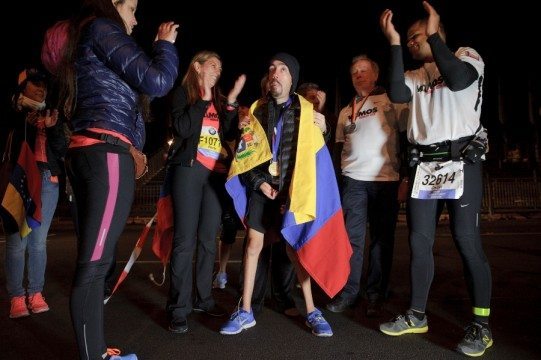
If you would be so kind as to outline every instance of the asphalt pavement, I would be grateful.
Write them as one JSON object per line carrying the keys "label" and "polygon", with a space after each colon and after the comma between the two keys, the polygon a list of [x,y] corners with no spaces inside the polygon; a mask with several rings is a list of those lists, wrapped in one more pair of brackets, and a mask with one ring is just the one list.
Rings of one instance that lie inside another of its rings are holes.
{"label": "asphalt pavement", "polygon": [[[406,225],[402,222],[398,224],[392,276],[391,296],[380,318],[365,317],[366,302],[361,299],[356,307],[339,314],[328,312],[324,305],[330,301],[321,290],[315,289],[315,301],[333,328],[334,337],[317,339],[306,327],[302,316],[290,318],[267,306],[257,318],[257,326],[234,336],[222,336],[218,331],[225,318],[213,318],[200,314],[192,314],[189,318],[189,331],[185,334],[173,334],[166,330],[167,324],[164,310],[169,282],[160,287],[148,280],[151,273],[157,278],[161,277],[161,264],[150,251],[151,235],[128,277],[105,307],[106,336],[109,346],[119,348],[125,353],[136,353],[140,360],[157,359],[454,359],[464,358],[453,350],[463,335],[463,328],[470,320],[471,306],[466,290],[460,259],[445,221],[438,228],[434,250],[436,271],[430,293],[427,311],[429,326],[428,334],[390,337],[378,332],[378,324],[407,309],[409,302],[409,251]],[[541,332],[537,327],[541,322],[541,220],[533,218],[510,219],[483,220],[482,228],[484,248],[491,265],[493,281],[491,320],[494,344],[483,356],[487,359],[541,359]],[[77,359],[76,347],[68,307],[76,250],[76,242],[73,228],[69,222],[56,222],[52,226],[48,240],[48,261],[44,294],[52,310],[20,319],[9,319],[9,302],[5,288],[5,272],[0,270],[0,359]],[[214,290],[216,301],[231,312],[237,305],[242,236],[240,232],[228,270],[230,279],[225,290]],[[119,240],[117,274],[122,270],[144,225],[130,223]],[[5,239],[0,236],[0,260],[5,258]],[[296,299],[299,309],[303,313],[302,299],[297,289]]]}

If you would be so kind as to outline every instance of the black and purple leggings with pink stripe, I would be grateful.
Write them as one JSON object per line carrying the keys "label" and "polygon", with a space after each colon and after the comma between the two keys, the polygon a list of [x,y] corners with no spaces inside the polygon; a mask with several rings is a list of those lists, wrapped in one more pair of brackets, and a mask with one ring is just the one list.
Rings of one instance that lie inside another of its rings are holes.
{"label": "black and purple leggings with pink stripe", "polygon": [[90,146],[70,149],[66,161],[68,175],[74,191],[78,217],[78,251],[76,271],[72,286],[70,305],[71,314],[81,359],[102,359],[107,347],[104,338],[103,304],[104,296],[104,280],[113,260],[117,242],[127,220],[133,199],[135,185],[133,160],[129,152],[120,147],[108,144],[98,144]]}

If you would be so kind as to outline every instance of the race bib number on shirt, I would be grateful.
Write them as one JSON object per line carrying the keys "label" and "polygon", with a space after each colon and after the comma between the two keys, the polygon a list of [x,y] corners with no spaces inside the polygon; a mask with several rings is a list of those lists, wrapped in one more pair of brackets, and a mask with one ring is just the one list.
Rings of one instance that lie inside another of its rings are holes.
{"label": "race bib number on shirt", "polygon": [[417,170],[411,194],[412,198],[421,199],[458,199],[462,196],[464,187],[464,180],[463,163],[460,161],[450,161],[444,162],[423,162],[417,165]]}
{"label": "race bib number on shirt", "polygon": [[217,131],[214,127],[208,126],[203,126],[201,133],[199,142],[198,146],[198,150],[206,156],[217,159],[222,151],[222,145]]}

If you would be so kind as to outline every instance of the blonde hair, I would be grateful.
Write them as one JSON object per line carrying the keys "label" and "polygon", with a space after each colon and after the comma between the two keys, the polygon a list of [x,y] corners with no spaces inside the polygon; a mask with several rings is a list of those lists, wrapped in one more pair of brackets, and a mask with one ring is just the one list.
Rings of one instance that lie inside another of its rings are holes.
{"label": "blonde hair", "polygon": [[363,60],[368,61],[371,65],[371,66],[377,77],[379,76],[379,65],[373,60],[366,55],[364,54],[354,56],[351,62],[350,69],[350,71],[354,64],[361,60]]}

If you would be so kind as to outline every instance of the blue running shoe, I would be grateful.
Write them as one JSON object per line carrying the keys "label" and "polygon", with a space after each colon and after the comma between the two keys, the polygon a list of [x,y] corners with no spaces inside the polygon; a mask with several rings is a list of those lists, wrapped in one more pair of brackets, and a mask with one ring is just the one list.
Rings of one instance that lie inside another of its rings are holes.
{"label": "blue running shoe", "polygon": [[121,356],[115,355],[110,357],[110,360],[138,360],[137,356],[134,354],[130,354]]}
{"label": "blue running shoe", "polygon": [[320,310],[316,308],[316,309],[307,315],[306,325],[312,329],[313,334],[319,337],[329,337],[333,335],[333,333],[329,323],[325,320]]}
{"label": "blue running shoe", "polygon": [[248,312],[240,308],[235,312],[233,313],[228,321],[224,324],[220,330],[221,335],[232,335],[239,334],[242,330],[251,328],[256,325],[256,322],[253,315],[253,312]]}
{"label": "blue running shoe", "polygon": [[228,281],[227,274],[228,273],[222,272],[218,272],[215,277],[214,281],[213,282],[213,288],[215,288],[224,289]]}

